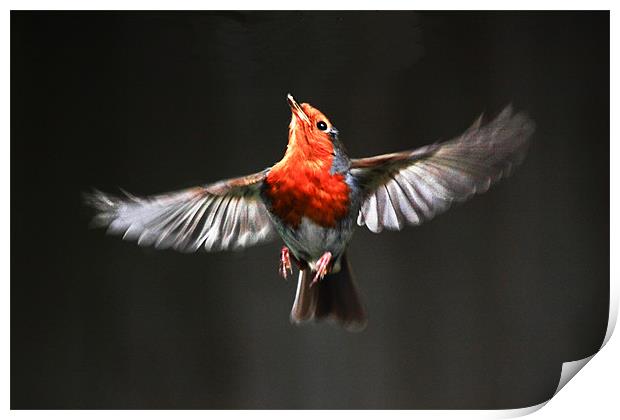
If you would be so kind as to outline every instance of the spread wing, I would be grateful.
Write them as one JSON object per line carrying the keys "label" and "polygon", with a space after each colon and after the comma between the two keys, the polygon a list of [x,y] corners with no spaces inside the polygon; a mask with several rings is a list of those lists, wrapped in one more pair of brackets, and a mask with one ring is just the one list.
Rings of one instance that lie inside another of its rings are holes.
{"label": "spread wing", "polygon": [[408,224],[417,225],[448,209],[452,202],[464,201],[475,194],[484,192],[495,182],[509,174],[512,169],[523,160],[535,124],[523,113],[513,113],[511,107],[507,107],[491,123],[481,126],[480,119],[458,138],[442,143],[426,146],[410,151],[352,160],[351,172],[361,187],[364,197],[358,219],[358,225],[365,225],[376,234],[384,229],[399,230]]}
{"label": "spread wing", "polygon": [[110,233],[123,235],[124,239],[137,240],[138,244],[145,246],[153,245],[158,248],[171,248],[181,251],[193,252],[203,247],[208,251],[231,249],[239,249],[271,239],[275,232],[269,217],[268,212],[260,197],[260,188],[269,168],[261,172],[244,177],[237,178],[166,194],[144,198],[135,197],[128,194],[124,197],[114,197],[97,191],[86,196],[87,203],[94,207],[97,211],[94,222],[99,225],[107,226]]}

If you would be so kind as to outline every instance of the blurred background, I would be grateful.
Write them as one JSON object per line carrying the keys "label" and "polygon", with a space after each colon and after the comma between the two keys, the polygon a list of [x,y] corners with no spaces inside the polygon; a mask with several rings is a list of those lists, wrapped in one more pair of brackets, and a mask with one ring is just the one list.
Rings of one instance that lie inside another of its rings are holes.
{"label": "blurred background", "polygon": [[[464,409],[516,408],[536,404],[551,397],[558,383],[562,362],[583,358],[598,350],[606,331],[609,292],[609,14],[576,12],[432,13],[395,12],[127,13],[11,12],[11,409],[289,408]],[[154,194],[254,172],[279,161],[285,149],[290,112],[284,97],[288,93],[321,109],[339,130],[351,156],[360,157],[415,147],[459,135],[483,111],[493,116],[509,103],[531,115],[538,126],[528,158],[513,176],[486,193],[417,228],[375,235],[361,227],[350,245],[349,255],[369,313],[368,329],[355,335],[325,323],[296,328],[288,322],[297,280],[284,281],[277,276],[279,241],[238,252],[185,254],[142,248],[88,227],[91,213],[81,202],[81,193],[93,187],[114,193],[121,187],[135,194]]]}

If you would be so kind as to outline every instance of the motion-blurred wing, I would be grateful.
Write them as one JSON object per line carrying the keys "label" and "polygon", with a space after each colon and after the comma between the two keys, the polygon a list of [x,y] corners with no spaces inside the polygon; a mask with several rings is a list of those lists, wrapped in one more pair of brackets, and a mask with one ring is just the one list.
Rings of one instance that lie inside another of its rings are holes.
{"label": "motion-blurred wing", "polygon": [[137,240],[138,244],[145,246],[153,245],[158,248],[173,248],[177,250],[192,252],[202,247],[209,251],[232,249],[239,249],[271,239],[275,232],[266,209],[260,197],[260,187],[269,169],[244,177],[236,178],[167,194],[144,198],[130,196],[124,197],[113,197],[97,191],[87,196],[87,202],[99,212],[95,217],[95,223],[109,227],[108,231],[115,234],[122,234],[124,239]]}
{"label": "motion-blurred wing", "polygon": [[484,126],[480,126],[480,119],[460,137],[443,143],[425,146],[416,150],[352,160],[351,172],[363,189],[364,198],[358,218],[358,225],[365,225],[376,234],[384,229],[400,230],[407,224],[417,225],[448,209],[453,201],[463,201],[477,193],[485,192],[492,184],[508,174],[525,156],[530,137],[534,130],[534,122],[522,113],[513,113],[510,106],[492,121]]}

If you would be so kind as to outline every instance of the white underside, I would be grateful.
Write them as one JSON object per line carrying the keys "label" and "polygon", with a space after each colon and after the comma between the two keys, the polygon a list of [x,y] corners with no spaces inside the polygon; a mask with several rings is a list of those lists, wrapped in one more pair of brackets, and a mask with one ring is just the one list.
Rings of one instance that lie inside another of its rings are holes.
{"label": "white underside", "polygon": [[[300,251],[310,256],[307,261],[311,269],[315,270],[317,261],[327,252],[331,252],[335,256],[340,256],[344,251],[352,235],[352,229],[344,232],[335,228],[326,228],[318,225],[308,218],[303,217],[300,225],[294,235],[284,234],[283,238],[286,244],[293,252]],[[335,267],[334,271],[338,271],[340,267]]]}

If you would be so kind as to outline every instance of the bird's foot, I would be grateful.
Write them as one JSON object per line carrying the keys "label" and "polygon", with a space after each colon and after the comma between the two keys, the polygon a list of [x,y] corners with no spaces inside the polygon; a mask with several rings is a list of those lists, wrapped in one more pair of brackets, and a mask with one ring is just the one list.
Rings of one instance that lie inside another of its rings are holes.
{"label": "bird's foot", "polygon": [[286,247],[282,247],[280,261],[279,269],[279,273],[285,280],[288,276],[288,272],[293,273],[292,268],[289,249]]}
{"label": "bird's foot", "polygon": [[332,257],[331,252],[325,252],[319,259],[316,264],[316,274],[310,286],[311,287],[325,276],[328,272],[329,267],[331,263]]}

